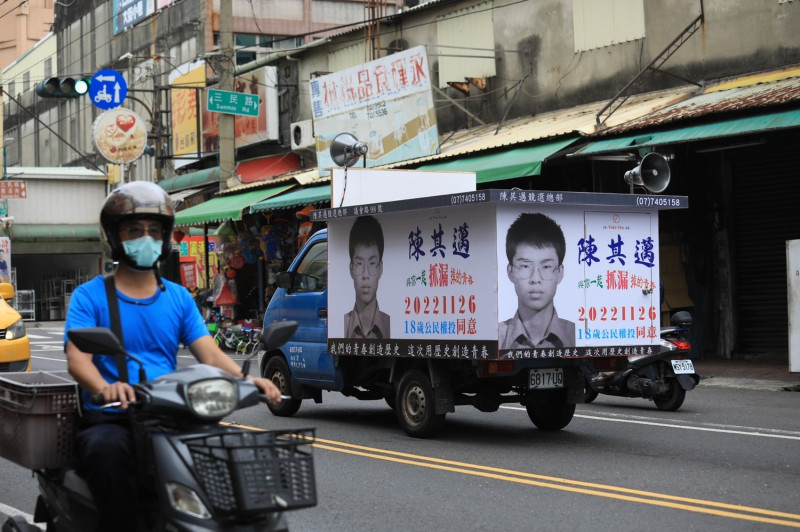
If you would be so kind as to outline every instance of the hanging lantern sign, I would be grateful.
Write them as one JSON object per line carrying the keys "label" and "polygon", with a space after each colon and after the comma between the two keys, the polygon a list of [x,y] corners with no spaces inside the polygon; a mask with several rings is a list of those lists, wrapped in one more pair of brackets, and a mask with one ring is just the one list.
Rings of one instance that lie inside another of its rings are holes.
{"label": "hanging lantern sign", "polygon": [[98,152],[110,162],[117,164],[129,163],[141,156],[144,151],[147,140],[147,132],[144,120],[136,113],[129,109],[119,107],[102,113],[95,121],[93,128],[93,141]]}

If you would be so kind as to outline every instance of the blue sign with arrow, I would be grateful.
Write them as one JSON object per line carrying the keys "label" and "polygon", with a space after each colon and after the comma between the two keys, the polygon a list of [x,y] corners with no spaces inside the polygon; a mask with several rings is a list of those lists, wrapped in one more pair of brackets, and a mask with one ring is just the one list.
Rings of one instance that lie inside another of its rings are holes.
{"label": "blue sign with arrow", "polygon": [[92,77],[89,92],[90,99],[99,109],[107,110],[115,108],[121,105],[127,94],[127,84],[122,74],[114,70],[108,69],[104,69],[99,71]]}

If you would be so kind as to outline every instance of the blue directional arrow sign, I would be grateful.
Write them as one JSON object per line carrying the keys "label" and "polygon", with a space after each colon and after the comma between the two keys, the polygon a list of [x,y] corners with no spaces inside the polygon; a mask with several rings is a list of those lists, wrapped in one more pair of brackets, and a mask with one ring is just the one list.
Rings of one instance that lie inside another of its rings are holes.
{"label": "blue directional arrow sign", "polygon": [[99,71],[92,77],[89,92],[92,103],[101,109],[106,110],[112,109],[121,105],[127,94],[127,84],[122,74],[114,70],[108,69],[104,69]]}

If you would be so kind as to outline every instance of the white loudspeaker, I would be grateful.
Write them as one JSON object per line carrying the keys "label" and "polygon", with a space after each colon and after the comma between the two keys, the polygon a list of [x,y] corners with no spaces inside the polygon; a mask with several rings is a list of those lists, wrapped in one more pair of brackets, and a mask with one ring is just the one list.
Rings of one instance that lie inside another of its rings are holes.
{"label": "white loudspeaker", "polygon": [[359,141],[352,135],[348,133],[341,133],[332,140],[329,152],[334,163],[340,167],[348,167],[352,166],[363,156],[367,154],[368,150],[367,145]]}
{"label": "white loudspeaker", "polygon": [[631,187],[631,193],[634,185],[642,186],[648,191],[652,193],[661,193],[666,189],[670,181],[670,177],[671,173],[667,159],[663,156],[654,152],[647,153],[638,166],[624,174],[624,179]]}

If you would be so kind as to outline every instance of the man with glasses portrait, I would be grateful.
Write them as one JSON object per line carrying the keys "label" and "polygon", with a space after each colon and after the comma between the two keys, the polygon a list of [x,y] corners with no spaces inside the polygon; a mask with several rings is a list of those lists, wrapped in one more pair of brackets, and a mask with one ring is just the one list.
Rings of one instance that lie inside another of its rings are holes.
{"label": "man with glasses portrait", "polygon": [[565,238],[561,227],[552,219],[542,213],[521,213],[509,228],[506,236],[507,276],[514,286],[518,301],[518,309],[513,317],[499,324],[499,349],[530,349],[571,347],[575,345],[575,322],[559,318],[553,303],[557,288],[564,276],[563,261],[566,250]]}
{"label": "man with glasses portrait", "polygon": [[355,296],[354,309],[344,315],[344,337],[352,338],[387,339],[390,334],[390,316],[379,309],[377,299],[378,284],[383,271],[383,263],[384,239],[382,229],[378,221],[373,216],[359,216],[355,221],[350,231],[349,238],[350,274],[354,282]]}

